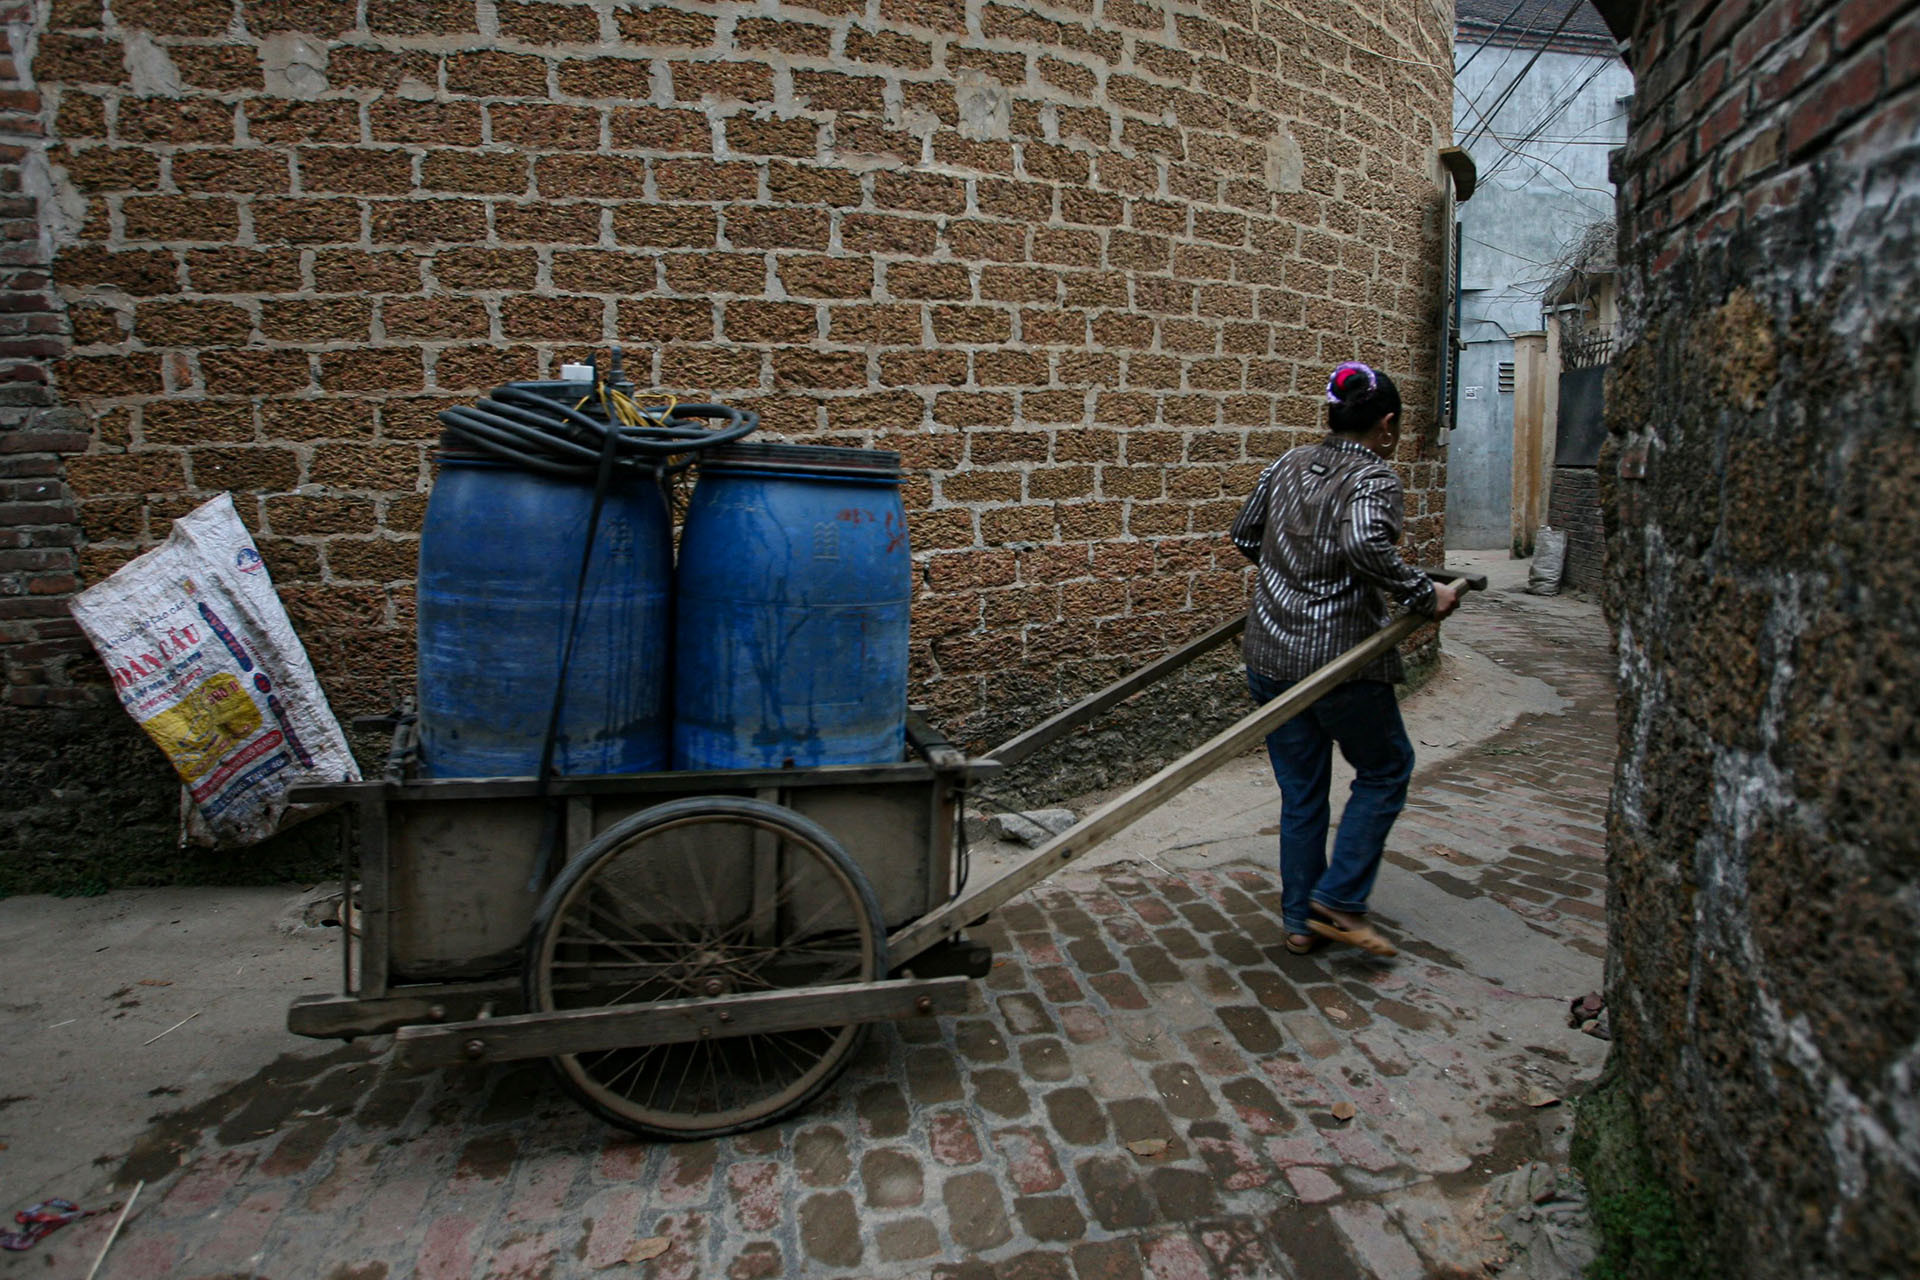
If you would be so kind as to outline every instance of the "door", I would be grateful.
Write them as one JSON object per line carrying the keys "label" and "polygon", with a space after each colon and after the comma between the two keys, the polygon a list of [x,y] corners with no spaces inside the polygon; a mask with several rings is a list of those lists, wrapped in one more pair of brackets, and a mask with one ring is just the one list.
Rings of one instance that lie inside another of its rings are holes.
{"label": "door", "polygon": [[1506,549],[1510,541],[1513,451],[1512,341],[1470,342],[1460,356],[1456,422],[1448,440],[1447,473],[1446,548],[1463,550]]}

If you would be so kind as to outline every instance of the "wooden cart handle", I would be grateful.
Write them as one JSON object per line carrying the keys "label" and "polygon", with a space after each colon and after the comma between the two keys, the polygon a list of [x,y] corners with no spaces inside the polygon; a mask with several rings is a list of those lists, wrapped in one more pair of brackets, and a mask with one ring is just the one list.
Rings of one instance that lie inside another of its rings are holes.
{"label": "wooden cart handle", "polygon": [[[1080,857],[1255,744],[1399,644],[1409,634],[1432,621],[1430,615],[1407,614],[1295,684],[1250,715],[1103,806],[1035,851],[1029,860],[893,934],[888,941],[889,962],[897,969],[937,942],[953,936]],[[1484,576],[1446,571],[1455,590],[1485,589]]]}
{"label": "wooden cart handle", "polygon": [[[986,757],[1008,768],[1113,708],[1127,698],[1179,670],[1228,641],[1240,636],[1248,620],[1243,613],[1213,628],[1178,649],[1081,700],[986,752]],[[1456,590],[1486,590],[1486,576],[1453,569],[1424,567],[1418,570],[1433,580],[1450,583]]]}

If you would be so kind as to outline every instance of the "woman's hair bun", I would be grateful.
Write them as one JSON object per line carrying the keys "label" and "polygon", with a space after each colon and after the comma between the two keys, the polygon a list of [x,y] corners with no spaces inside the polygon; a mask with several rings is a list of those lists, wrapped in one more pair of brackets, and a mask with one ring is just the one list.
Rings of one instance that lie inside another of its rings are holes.
{"label": "woman's hair bun", "polygon": [[1329,428],[1336,433],[1366,432],[1384,417],[1400,413],[1402,406],[1397,387],[1389,375],[1358,361],[1349,361],[1338,366],[1329,377],[1326,392]]}
{"label": "woman's hair bun", "polygon": [[1329,377],[1326,393],[1327,402],[1335,404],[1350,404],[1362,399],[1375,390],[1378,384],[1377,375],[1369,366],[1357,361],[1340,364]]}

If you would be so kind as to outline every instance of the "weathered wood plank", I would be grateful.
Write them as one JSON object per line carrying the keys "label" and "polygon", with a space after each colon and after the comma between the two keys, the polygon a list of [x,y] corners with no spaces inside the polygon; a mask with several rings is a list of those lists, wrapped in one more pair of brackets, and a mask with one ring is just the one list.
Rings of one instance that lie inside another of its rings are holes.
{"label": "weathered wood plank", "polygon": [[947,976],[931,980],[867,982],[771,992],[555,1012],[530,1013],[433,1026],[407,1026],[395,1032],[396,1063],[404,1069],[416,1070],[478,1062],[502,1061],[641,1045],[683,1042],[961,1012],[967,1007],[969,979]]}
{"label": "weathered wood plank", "polygon": [[1105,712],[1134,694],[1187,665],[1245,630],[1246,616],[1242,614],[1204,634],[1181,648],[1096,692],[988,752],[988,758],[1009,767]]}
{"label": "weathered wood plank", "polygon": [[926,720],[919,710],[910,708],[906,718],[906,735],[909,745],[924,759],[937,770],[956,771],[966,770],[969,763],[967,757],[950,743],[945,737]]}
{"label": "weathered wood plank", "polygon": [[[378,783],[357,795],[357,827],[360,843],[359,963],[353,990],[358,995],[376,997],[386,995],[389,976],[391,924],[391,868],[387,805]],[[342,945],[351,948],[355,942],[351,931],[342,925]]]}
{"label": "weathered wood plank", "polygon": [[297,998],[287,1010],[288,1031],[308,1037],[349,1039],[358,1036],[383,1034],[407,1025],[473,1018],[487,1004],[518,1007],[521,985],[518,979],[501,980],[398,989],[381,998],[317,995]]}
{"label": "weathered wood plank", "polygon": [[465,800],[587,795],[749,793],[762,786],[816,787],[930,780],[934,771],[924,761],[913,760],[890,764],[821,766],[804,769],[670,771],[625,775],[573,775],[552,777],[543,792],[535,778],[445,779],[414,779],[397,786],[378,782],[301,784],[289,790],[289,797],[301,803],[361,799],[370,791],[383,790],[395,800]]}

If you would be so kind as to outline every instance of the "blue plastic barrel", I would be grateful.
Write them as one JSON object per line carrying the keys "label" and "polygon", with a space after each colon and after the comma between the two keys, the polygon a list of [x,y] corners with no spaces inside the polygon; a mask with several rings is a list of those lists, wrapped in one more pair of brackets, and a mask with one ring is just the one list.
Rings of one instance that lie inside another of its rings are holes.
{"label": "blue plastic barrel", "polygon": [[899,455],[883,451],[754,443],[717,449],[704,456],[686,517],[677,568],[674,761],[675,769],[775,768],[899,761],[903,755],[912,569],[900,493]]}
{"label": "blue plastic barrel", "polygon": [[[418,586],[418,672],[421,772],[432,777],[532,776],[538,772],[594,497],[593,483],[553,478],[487,459],[443,453],[422,529]],[[671,527],[665,499],[652,479],[622,469],[605,500],[589,568],[554,757],[556,771],[568,774],[629,773],[666,769],[669,759],[667,680],[670,667],[672,558]]]}

